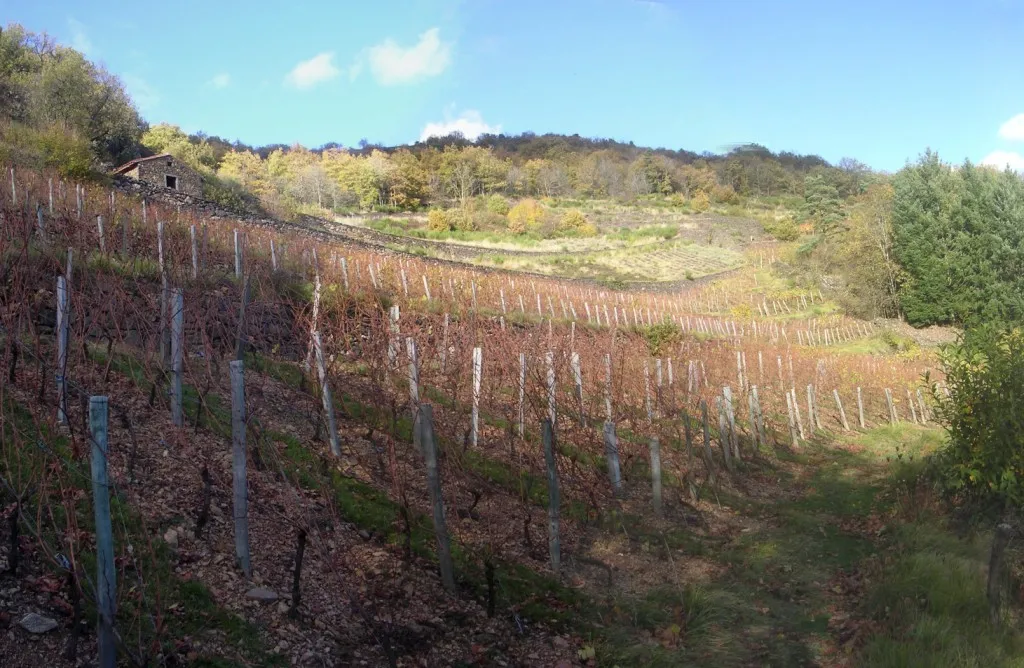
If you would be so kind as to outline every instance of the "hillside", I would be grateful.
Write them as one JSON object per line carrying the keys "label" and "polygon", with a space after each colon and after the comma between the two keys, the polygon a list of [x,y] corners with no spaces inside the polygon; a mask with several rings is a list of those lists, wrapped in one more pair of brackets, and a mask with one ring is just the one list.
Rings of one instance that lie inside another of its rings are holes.
{"label": "hillside", "polygon": [[[53,174],[16,172],[15,201],[3,193],[2,276],[2,474],[8,540],[1,541],[0,652],[11,665],[73,665],[97,656],[97,526],[89,466],[97,462],[89,424],[89,397],[107,396],[110,497],[117,610],[113,623],[119,660],[128,665],[753,665],[905,665],[911,655],[925,665],[998,664],[1020,652],[1020,637],[988,622],[983,572],[988,542],[951,531],[933,490],[916,482],[921,460],[942,442],[932,403],[943,382],[934,353],[887,329],[839,314],[836,304],[783,278],[794,251],[783,246],[742,249],[748,261],[727,277],[660,293],[477,269],[288,228],[273,228],[141,202],[61,180]],[[453,579],[446,583],[429,483],[426,433],[433,433]],[[244,419],[233,422],[229,361],[239,358],[244,369]],[[56,277],[69,286],[66,362],[61,362]],[[35,635],[24,628],[31,612],[53,621],[55,628]],[[554,440],[546,454],[541,426],[554,415]],[[245,453],[245,478],[233,478],[238,453]],[[177,289],[183,298],[179,329],[172,306]],[[429,404],[433,431],[413,429],[422,422]],[[247,519],[248,539],[239,542],[238,517]],[[64,378],[67,422],[58,422]]]}

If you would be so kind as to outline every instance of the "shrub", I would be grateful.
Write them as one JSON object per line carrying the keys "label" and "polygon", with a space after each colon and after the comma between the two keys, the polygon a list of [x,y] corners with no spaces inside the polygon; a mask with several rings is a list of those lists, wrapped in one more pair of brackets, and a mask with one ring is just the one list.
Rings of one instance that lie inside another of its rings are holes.
{"label": "shrub", "polygon": [[941,357],[949,393],[948,397],[937,394],[939,417],[949,435],[948,443],[937,459],[940,472],[950,492],[968,499],[1018,505],[1024,502],[1024,415],[1020,405],[1024,390],[1024,329],[1000,329],[991,325],[967,331],[956,344],[943,349]]}
{"label": "shrub", "polygon": [[539,231],[543,226],[545,212],[544,207],[534,199],[525,199],[516,204],[507,214],[509,231],[515,234],[521,234]]}
{"label": "shrub", "polygon": [[445,212],[447,220],[451,229],[459,231],[473,231],[478,228],[473,218],[468,212],[461,209],[450,209]]}
{"label": "shrub", "polygon": [[763,227],[766,232],[778,241],[794,241],[799,238],[801,232],[799,227],[795,220],[791,217],[787,217],[777,221],[773,220],[764,222]]}
{"label": "shrub", "polygon": [[708,211],[710,208],[710,199],[707,194],[702,190],[697,190],[691,200],[691,206],[694,211],[701,213]]}
{"label": "shrub", "polygon": [[712,198],[717,202],[725,204],[739,204],[740,198],[732,186],[728,185],[722,186],[716,185],[712,190]]}
{"label": "shrub", "polygon": [[572,209],[565,212],[560,219],[560,229],[565,230],[571,230],[576,231],[588,223],[587,219],[583,213],[576,209]]}
{"label": "shrub", "polygon": [[506,220],[505,216],[488,210],[474,212],[472,216],[476,229],[491,230],[506,228]]}
{"label": "shrub", "polygon": [[681,341],[683,337],[682,329],[676,324],[669,322],[663,322],[640,328],[640,333],[647,344],[651,355],[656,356],[670,349]]}
{"label": "shrub", "polygon": [[441,209],[431,209],[428,214],[428,218],[427,229],[433,232],[446,232],[452,229],[451,223],[445,211]]}
{"label": "shrub", "polygon": [[598,235],[598,229],[593,223],[587,222],[577,228],[577,232],[580,236],[587,237],[593,237]]}
{"label": "shrub", "polygon": [[510,207],[508,200],[504,197],[498,194],[493,194],[486,199],[486,210],[490,212],[501,216],[505,216],[509,213]]}

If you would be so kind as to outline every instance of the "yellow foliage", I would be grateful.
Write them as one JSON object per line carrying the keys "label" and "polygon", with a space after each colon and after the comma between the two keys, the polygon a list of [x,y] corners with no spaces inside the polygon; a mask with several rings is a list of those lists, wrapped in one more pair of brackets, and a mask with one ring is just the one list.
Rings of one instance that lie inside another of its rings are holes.
{"label": "yellow foliage", "polygon": [[584,214],[578,210],[573,209],[563,213],[560,223],[560,227],[564,230],[577,230],[588,223],[588,222]]}
{"label": "yellow foliage", "polygon": [[697,190],[691,200],[691,208],[698,213],[702,213],[708,211],[710,207],[710,199],[707,194],[707,193],[702,190]]}
{"label": "yellow foliage", "polygon": [[450,231],[452,228],[445,211],[441,209],[431,209],[428,214],[428,230],[436,232],[441,232]]}
{"label": "yellow foliage", "polygon": [[508,228],[512,233],[519,234],[523,234],[527,232],[539,230],[542,224],[544,216],[544,208],[540,203],[532,199],[525,199],[516,204],[508,213]]}

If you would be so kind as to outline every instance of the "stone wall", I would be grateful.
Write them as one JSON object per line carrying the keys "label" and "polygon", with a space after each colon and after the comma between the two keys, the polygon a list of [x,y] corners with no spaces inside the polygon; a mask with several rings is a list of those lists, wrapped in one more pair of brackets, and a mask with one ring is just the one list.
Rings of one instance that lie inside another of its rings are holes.
{"label": "stone wall", "polygon": [[183,194],[195,197],[202,197],[203,189],[201,176],[195,171],[174,157],[169,157],[139,162],[136,169],[132,170],[132,176],[145,183],[161,187],[165,186],[167,174],[177,179],[176,190]]}

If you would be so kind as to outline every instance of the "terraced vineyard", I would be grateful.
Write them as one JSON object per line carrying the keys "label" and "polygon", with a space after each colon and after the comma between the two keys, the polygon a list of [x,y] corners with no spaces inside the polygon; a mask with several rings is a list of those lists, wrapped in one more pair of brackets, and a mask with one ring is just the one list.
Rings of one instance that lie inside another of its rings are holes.
{"label": "terraced vineyard", "polygon": [[[820,293],[773,275],[764,255],[678,241],[596,255],[572,270],[648,281],[741,267],[732,277],[657,293],[472,269],[238,220],[202,218],[39,174],[12,173],[12,196],[1,201],[0,263],[0,500],[9,520],[0,558],[13,576],[0,590],[0,653],[7,667],[93,663],[101,644],[129,665],[402,666],[868,666],[946,665],[969,650],[974,665],[1001,665],[1024,645],[1016,633],[958,626],[957,610],[984,608],[983,549],[929,517],[938,503],[916,484],[914,465],[942,444],[935,416],[942,375],[930,350],[853,352],[852,343],[887,338],[874,324],[838,316]],[[902,574],[927,558],[926,581]],[[84,620],[98,620],[99,632],[81,632]],[[920,605],[941,588],[941,605]]]}
{"label": "terraced vineyard", "polygon": [[481,264],[562,277],[624,283],[639,282],[664,282],[698,278],[727,271],[743,265],[745,261],[742,252],[730,248],[697,244],[681,240],[676,240],[604,251],[574,254],[563,253],[533,257],[489,255],[482,258]]}

